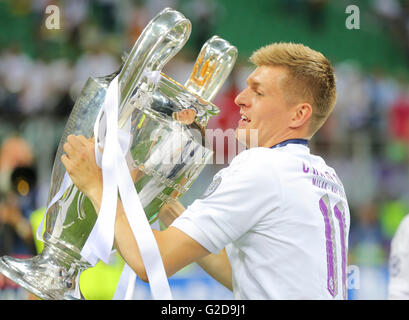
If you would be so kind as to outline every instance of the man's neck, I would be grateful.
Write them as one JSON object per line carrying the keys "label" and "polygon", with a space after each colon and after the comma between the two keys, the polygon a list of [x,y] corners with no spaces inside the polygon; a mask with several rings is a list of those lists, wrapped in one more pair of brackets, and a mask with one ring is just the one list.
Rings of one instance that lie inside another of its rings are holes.
{"label": "man's neck", "polygon": [[305,134],[298,132],[292,132],[290,133],[281,135],[276,137],[272,137],[265,142],[258,146],[260,147],[264,147],[269,148],[276,145],[288,140],[298,139],[302,139],[309,140],[310,138]]}

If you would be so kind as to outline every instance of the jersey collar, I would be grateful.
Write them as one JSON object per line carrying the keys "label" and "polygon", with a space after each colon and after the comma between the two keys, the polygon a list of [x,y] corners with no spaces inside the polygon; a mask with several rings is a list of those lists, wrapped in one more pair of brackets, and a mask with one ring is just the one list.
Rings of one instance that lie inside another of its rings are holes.
{"label": "jersey collar", "polygon": [[299,144],[304,145],[308,147],[308,140],[306,139],[287,139],[289,140],[285,140],[269,148],[273,149],[285,146],[289,144]]}

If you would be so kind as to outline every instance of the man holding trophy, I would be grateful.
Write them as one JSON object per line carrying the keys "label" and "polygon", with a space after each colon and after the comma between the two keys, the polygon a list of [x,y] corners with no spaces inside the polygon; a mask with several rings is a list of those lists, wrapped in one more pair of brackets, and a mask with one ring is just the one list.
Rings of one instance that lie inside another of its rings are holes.
{"label": "man holding trophy", "polygon": [[[237,125],[236,138],[248,147],[235,157],[229,166],[217,173],[204,195],[185,210],[177,200],[191,185],[212,157],[212,151],[206,144],[205,130],[208,120],[220,110],[211,102],[231,71],[237,58],[237,48],[215,35],[204,44],[188,80],[182,85],[162,73],[162,68],[185,44],[191,32],[190,21],[179,12],[167,8],[154,17],[143,31],[118,72],[99,78],[89,78],[74,106],[62,135],[54,163],[46,213],[37,231],[37,238],[44,240],[44,248],[38,256],[27,259],[6,256],[0,257],[0,272],[42,299],[82,299],[78,281],[81,272],[101,261],[108,263],[114,246],[126,262],[113,299],[131,299],[135,275],[149,282],[153,299],[172,299],[167,278],[188,264],[196,261],[214,278],[232,291],[236,299],[346,299],[347,248],[350,216],[343,186],[335,172],[323,159],[309,153],[308,141],[323,124],[333,109],[336,99],[335,76],[330,62],[320,53],[300,44],[285,43],[273,44],[257,50],[250,59],[256,68],[247,80],[247,87],[235,99],[241,118]],[[151,225],[158,217],[168,227],[163,231],[152,230]],[[254,144],[254,131],[258,140]]]}
{"label": "man holding trophy", "polygon": [[[320,53],[300,44],[286,43],[274,43],[255,51],[250,59],[256,70],[247,78],[247,86],[234,100],[242,117],[237,126],[237,138],[247,145],[247,149],[235,157],[229,166],[217,173],[205,194],[186,209],[177,201],[169,200],[160,210],[159,217],[168,228],[162,231],[152,230],[168,277],[192,262],[197,262],[213,277],[232,291],[236,299],[347,299],[346,276],[348,238],[350,219],[348,204],[343,186],[334,169],[328,166],[321,157],[310,154],[308,141],[324,123],[332,111],[336,101],[336,87],[334,71],[329,61]],[[91,202],[97,214],[100,210],[103,192],[103,175],[95,157],[94,141],[81,135],[70,135],[64,145],[61,160],[74,184]],[[143,281],[149,281],[138,243],[128,221],[122,202],[118,199],[115,222],[114,241],[115,247],[127,263]],[[250,130],[257,130],[258,145],[250,145]]]}

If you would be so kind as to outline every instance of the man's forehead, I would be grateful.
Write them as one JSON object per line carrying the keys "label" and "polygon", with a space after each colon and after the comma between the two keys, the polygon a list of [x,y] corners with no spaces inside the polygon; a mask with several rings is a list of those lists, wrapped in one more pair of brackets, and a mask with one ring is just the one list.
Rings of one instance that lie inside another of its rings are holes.
{"label": "man's forehead", "polygon": [[255,86],[268,86],[272,84],[279,84],[287,75],[287,71],[284,67],[278,66],[266,66],[262,65],[264,66],[259,66],[248,76],[247,81],[248,85]]}

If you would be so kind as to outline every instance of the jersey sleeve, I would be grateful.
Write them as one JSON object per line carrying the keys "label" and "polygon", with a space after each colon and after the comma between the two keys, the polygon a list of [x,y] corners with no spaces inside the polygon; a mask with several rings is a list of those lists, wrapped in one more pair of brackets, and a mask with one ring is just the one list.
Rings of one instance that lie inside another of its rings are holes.
{"label": "jersey sleeve", "polygon": [[223,249],[228,244],[237,240],[251,230],[256,233],[255,227],[262,223],[264,218],[278,209],[281,196],[279,176],[275,173],[272,163],[263,163],[262,159],[257,159],[257,154],[249,154],[243,161],[239,161],[220,171],[215,177],[202,198],[194,201],[179,218],[175,220],[171,226],[176,227],[198,242],[211,252],[216,253]]}

